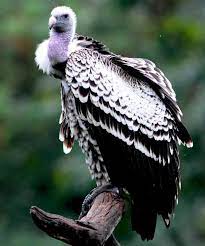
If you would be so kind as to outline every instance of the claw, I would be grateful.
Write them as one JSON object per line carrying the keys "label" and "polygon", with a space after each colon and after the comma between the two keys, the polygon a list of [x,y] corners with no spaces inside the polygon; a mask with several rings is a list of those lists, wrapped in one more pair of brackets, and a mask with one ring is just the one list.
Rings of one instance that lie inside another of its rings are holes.
{"label": "claw", "polygon": [[113,185],[109,183],[110,184],[108,184],[94,188],[85,198],[82,204],[82,207],[81,212],[79,216],[79,221],[82,217],[86,216],[92,205],[96,197],[100,194],[104,192],[113,192],[119,195],[120,193],[120,189]]}

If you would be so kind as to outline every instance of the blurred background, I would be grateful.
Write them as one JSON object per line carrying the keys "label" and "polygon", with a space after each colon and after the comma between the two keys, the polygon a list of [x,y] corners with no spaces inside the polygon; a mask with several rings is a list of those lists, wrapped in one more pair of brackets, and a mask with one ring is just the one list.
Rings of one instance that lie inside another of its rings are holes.
{"label": "blurred background", "polygon": [[47,22],[52,8],[63,4],[71,6],[76,12],[78,17],[78,32],[85,35],[91,36],[103,42],[114,52],[133,57],[143,57],[153,60],[165,73],[172,82],[178,97],[178,101],[184,113],[184,120],[194,140],[194,148],[187,150],[181,146],[182,180],[182,191],[173,221],[170,230],[165,229],[159,217],[155,238],[152,242],[143,242],[131,229],[128,214],[122,220],[115,233],[122,245],[134,246],[139,245],[158,246],[162,245],[171,246],[198,246],[205,245],[205,163],[204,159],[205,151],[205,108],[204,104],[205,96],[205,27],[205,0],[199,0],[80,0],[60,1],[24,0],[9,1],[3,0],[0,5],[1,30],[0,43],[0,142],[0,245],[15,246],[55,246],[64,244],[46,236],[33,225],[29,213],[30,206],[36,205],[48,211],[76,218],[83,198],[95,184],[91,180],[81,152],[76,143],[72,152],[67,156],[63,154],[62,146],[58,139],[58,119],[61,111],[60,100],[59,81],[42,74],[36,67],[34,63],[34,54],[37,44],[48,36]]}

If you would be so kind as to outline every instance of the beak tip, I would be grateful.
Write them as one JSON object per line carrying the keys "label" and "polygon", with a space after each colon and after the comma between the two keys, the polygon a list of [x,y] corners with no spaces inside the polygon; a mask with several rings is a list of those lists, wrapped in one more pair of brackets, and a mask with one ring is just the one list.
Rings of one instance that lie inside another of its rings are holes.
{"label": "beak tip", "polygon": [[54,25],[55,25],[57,21],[55,17],[51,16],[49,19],[49,22],[48,24],[50,31]]}

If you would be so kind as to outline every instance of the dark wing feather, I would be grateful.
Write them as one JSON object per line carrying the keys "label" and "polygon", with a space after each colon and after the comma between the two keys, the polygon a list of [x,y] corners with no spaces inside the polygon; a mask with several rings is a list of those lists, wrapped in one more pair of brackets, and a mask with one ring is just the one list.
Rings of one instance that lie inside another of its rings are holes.
{"label": "dark wing feather", "polygon": [[99,52],[101,54],[106,55],[110,55],[112,54],[106,46],[102,43],[90,37],[84,36],[77,34],[76,33],[74,40],[75,41],[77,41],[78,45],[84,48]]}

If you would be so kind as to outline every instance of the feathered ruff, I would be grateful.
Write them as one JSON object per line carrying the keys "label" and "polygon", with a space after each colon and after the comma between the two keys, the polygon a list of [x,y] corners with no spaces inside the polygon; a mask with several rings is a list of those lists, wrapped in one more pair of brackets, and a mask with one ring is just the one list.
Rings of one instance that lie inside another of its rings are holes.
{"label": "feathered ruff", "polygon": [[35,61],[39,69],[40,69],[45,73],[49,75],[52,67],[51,66],[48,56],[48,46],[49,40],[46,40],[44,41],[40,44],[39,44],[35,53]]}

